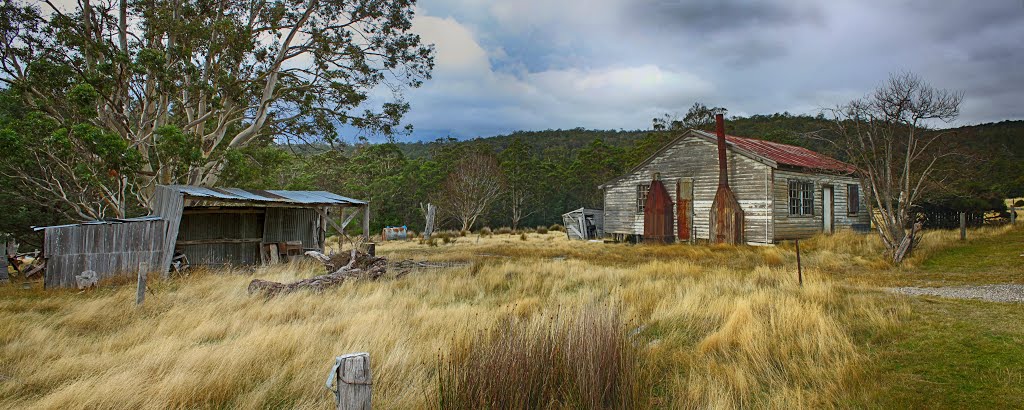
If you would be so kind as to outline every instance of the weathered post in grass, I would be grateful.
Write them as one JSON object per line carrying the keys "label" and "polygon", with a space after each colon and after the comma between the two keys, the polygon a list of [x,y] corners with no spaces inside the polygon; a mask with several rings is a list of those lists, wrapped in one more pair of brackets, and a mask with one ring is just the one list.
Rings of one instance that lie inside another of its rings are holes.
{"label": "weathered post in grass", "polygon": [[141,305],[144,300],[146,288],[146,280],[147,278],[146,269],[139,269],[138,276],[138,280],[136,300],[136,305]]}
{"label": "weathered post in grass", "polygon": [[801,260],[800,255],[799,240],[795,240],[796,252],[796,256],[798,272],[798,282],[800,287],[802,287],[802,273]]}
{"label": "weathered post in grass", "polygon": [[[372,378],[370,366],[370,358],[368,353],[352,353],[337,357],[326,383],[327,388],[334,393],[338,410],[371,410],[372,386]],[[337,387],[332,386],[337,378]]]}
{"label": "weathered post in grass", "polygon": [[965,212],[960,212],[959,217],[960,215],[960,240],[962,241],[966,240],[966,216]]}
{"label": "weathered post in grass", "polygon": [[1013,226],[1016,222],[1016,209],[1014,205],[1010,205],[1010,222]]}
{"label": "weathered post in grass", "polygon": [[425,240],[429,240],[433,232],[434,228],[435,219],[436,211],[436,206],[432,204],[428,203],[427,206],[425,227],[423,233]]}

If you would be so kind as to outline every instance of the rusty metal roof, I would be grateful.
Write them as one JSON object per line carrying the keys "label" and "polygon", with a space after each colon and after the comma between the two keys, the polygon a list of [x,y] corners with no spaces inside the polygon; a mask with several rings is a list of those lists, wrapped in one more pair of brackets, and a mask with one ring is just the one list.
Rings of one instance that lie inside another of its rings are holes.
{"label": "rusty metal roof", "polygon": [[[764,140],[726,135],[726,142],[730,145],[746,150],[782,165],[809,169],[845,173],[852,173],[857,170],[854,166],[806,148]],[[708,138],[715,139],[716,137],[713,133],[694,130]]]}
{"label": "rusty metal roof", "polygon": [[299,191],[277,190],[249,190],[237,188],[213,188],[185,185],[168,185],[167,187],[177,191],[191,199],[202,199],[265,203],[280,203],[300,205],[364,205],[368,202],[346,197],[325,191]]}
{"label": "rusty metal roof", "polygon": [[124,223],[152,221],[160,220],[161,216],[141,216],[143,217],[123,218],[116,218],[112,219],[88,221],[79,223],[48,226],[34,226],[32,227],[34,231],[39,231],[48,228],[58,228],[82,225],[107,225]]}

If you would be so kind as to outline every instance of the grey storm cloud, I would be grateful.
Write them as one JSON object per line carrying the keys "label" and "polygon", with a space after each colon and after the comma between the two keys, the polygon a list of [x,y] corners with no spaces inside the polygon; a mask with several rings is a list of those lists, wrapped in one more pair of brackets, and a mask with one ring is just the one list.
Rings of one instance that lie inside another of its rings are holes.
{"label": "grey storm cloud", "polygon": [[643,0],[629,3],[626,8],[633,11],[633,17],[656,24],[668,25],[702,33],[713,33],[727,31],[746,31],[752,26],[768,27],[798,24],[820,24],[824,18],[820,8],[822,3],[807,3],[781,0],[773,1],[730,0],[716,1],[658,0]]}
{"label": "grey storm cloud", "polygon": [[651,118],[667,112],[679,113],[696,101],[727,107],[735,115],[783,112],[810,114],[864,95],[883,82],[891,72],[913,71],[936,87],[963,90],[966,96],[959,124],[1024,118],[1024,0],[1010,0],[933,2],[920,0],[839,0],[827,2],[804,0],[728,0],[706,1],[676,0],[498,0],[423,0],[413,29],[438,47],[435,77],[422,88],[405,93],[413,108],[408,119],[419,130],[416,137],[430,139],[445,131],[459,137],[498,134],[514,129],[581,128],[648,128]]}

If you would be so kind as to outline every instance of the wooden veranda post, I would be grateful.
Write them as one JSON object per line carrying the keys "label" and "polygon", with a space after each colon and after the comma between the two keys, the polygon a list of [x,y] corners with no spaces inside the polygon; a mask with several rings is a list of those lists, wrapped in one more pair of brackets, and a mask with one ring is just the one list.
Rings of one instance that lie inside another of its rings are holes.
{"label": "wooden veranda post", "polygon": [[366,203],[363,208],[363,218],[362,222],[363,236],[364,241],[369,241],[370,237],[370,207],[369,203]]}
{"label": "wooden veranda post", "polygon": [[[326,384],[327,388],[335,394],[337,410],[371,410],[372,386],[372,376],[370,366],[370,358],[368,353],[352,353],[337,357]],[[337,381],[335,389],[335,378]]]}

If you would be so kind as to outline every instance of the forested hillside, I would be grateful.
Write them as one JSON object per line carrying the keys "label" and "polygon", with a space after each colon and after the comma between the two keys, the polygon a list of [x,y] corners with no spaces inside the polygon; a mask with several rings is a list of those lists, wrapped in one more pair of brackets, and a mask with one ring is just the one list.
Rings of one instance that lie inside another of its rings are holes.
{"label": "forested hillside", "polygon": [[[421,206],[442,196],[445,177],[458,170],[463,160],[471,154],[494,157],[504,177],[505,195],[514,190],[525,191],[525,216],[518,225],[533,226],[558,222],[561,213],[583,206],[600,208],[602,201],[598,185],[627,171],[673,138],[677,132],[593,130],[578,129],[567,130],[521,131],[506,135],[462,141],[443,139],[427,142],[351,146],[338,151],[296,155],[281,147],[267,146],[235,152],[222,184],[254,188],[329,189],[352,196],[372,200],[375,226],[406,225],[418,229],[422,223]],[[1004,197],[1024,195],[1024,120],[957,128],[951,138],[962,143],[969,156],[959,163],[973,164],[943,180],[944,186],[927,204],[934,207],[979,210],[997,208]],[[730,118],[727,122],[727,133],[804,146],[831,154],[828,143],[808,135],[827,135],[830,123],[823,117],[797,116],[784,113]],[[512,226],[511,200],[501,196],[479,219],[477,226]]]}
{"label": "forested hillside", "polygon": [[[423,222],[421,207],[446,197],[445,179],[461,170],[468,158],[490,158],[502,185],[501,193],[477,219],[475,226],[513,226],[514,208],[519,208],[519,226],[549,225],[560,221],[560,214],[579,207],[601,207],[602,201],[599,185],[626,172],[676,136],[679,132],[642,130],[629,131],[574,129],[566,130],[522,131],[500,136],[463,141],[440,139],[430,142],[383,144],[358,144],[338,147],[278,145],[269,141],[232,151],[218,185],[265,189],[321,189],[372,201],[373,230],[386,225],[406,225],[418,230]],[[940,193],[931,198],[927,206],[976,210],[997,208],[1004,197],[1024,195],[1024,121],[1006,121],[958,128],[952,138],[963,143],[971,156],[963,162],[971,164],[948,176]],[[754,137],[807,147],[835,155],[826,142],[808,135],[827,135],[829,124],[826,118],[783,114],[731,117],[726,123],[729,134]],[[10,180],[0,179],[6,199],[0,205],[7,218],[1,222],[3,231],[24,233],[29,226],[65,221],[55,210],[32,206],[31,201],[22,201]],[[458,222],[448,217],[444,225],[457,228]]]}

